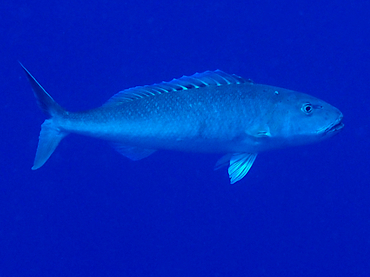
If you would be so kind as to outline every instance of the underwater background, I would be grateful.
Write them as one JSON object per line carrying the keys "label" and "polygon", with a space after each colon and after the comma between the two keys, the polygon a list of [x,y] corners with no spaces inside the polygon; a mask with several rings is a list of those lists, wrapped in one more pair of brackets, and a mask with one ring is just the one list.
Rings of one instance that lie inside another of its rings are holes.
{"label": "underwater background", "polygon": [[[0,90],[1,94],[0,245],[0,276],[370,276],[370,148],[369,144],[370,102],[370,1],[219,1],[200,0],[156,1],[33,1],[5,0],[0,3]],[[22,62],[48,92],[65,108],[74,111],[97,107],[118,91],[130,87],[161,82],[202,71],[218,69],[252,79],[257,83],[269,84],[308,93],[328,102],[343,111],[345,128],[335,137],[317,144],[261,153],[247,176],[235,185],[230,185],[226,169],[212,171],[219,155],[159,151],[142,161],[133,162],[119,154],[105,142],[72,134],[63,140],[47,163],[37,171],[31,171],[41,124],[45,119],[35,100],[30,86],[18,62]]]}

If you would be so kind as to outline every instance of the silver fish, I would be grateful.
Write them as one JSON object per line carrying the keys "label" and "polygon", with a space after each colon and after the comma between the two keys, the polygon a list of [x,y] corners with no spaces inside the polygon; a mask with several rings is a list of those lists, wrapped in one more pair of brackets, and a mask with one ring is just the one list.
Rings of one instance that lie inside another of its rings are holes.
{"label": "silver fish", "polygon": [[216,169],[227,165],[231,184],[242,179],[250,169],[259,152],[292,146],[317,142],[332,136],[344,127],[342,121],[343,115],[338,109],[321,100],[306,94],[277,87],[254,83],[239,76],[218,70],[199,73],[148,86],[140,86],[124,90],[115,95],[99,108],[80,112],[69,112],[56,103],[23,65],[21,64],[31,85],[39,105],[48,117],[42,125],[33,170],[38,169],[46,162],[62,139],[70,133],[76,133],[110,141],[121,154],[133,160],[139,160],[148,156],[159,149],[226,154],[214,165]]}

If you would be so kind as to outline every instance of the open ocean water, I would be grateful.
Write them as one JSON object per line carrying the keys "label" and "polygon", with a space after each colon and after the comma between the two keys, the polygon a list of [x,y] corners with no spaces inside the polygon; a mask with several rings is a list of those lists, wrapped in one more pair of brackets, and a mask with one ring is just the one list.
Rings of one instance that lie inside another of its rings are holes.
{"label": "open ocean water", "polygon": [[[370,1],[211,1],[207,0],[153,1],[10,1],[0,2],[0,89],[1,93],[0,246],[0,276],[370,276],[370,148],[369,144],[370,102]],[[219,69],[264,83],[305,92],[327,101],[343,111],[345,127],[338,135],[321,143],[260,154],[247,176],[235,185],[230,185],[226,169],[213,172],[213,166],[220,156],[160,151],[141,161],[133,162],[117,153],[107,143],[90,138],[72,135],[63,140],[45,166],[35,172],[31,169],[44,116],[37,105],[29,84],[17,60],[22,62],[51,95],[65,108],[74,111],[97,107],[118,91],[129,87],[155,83],[208,70]]]}

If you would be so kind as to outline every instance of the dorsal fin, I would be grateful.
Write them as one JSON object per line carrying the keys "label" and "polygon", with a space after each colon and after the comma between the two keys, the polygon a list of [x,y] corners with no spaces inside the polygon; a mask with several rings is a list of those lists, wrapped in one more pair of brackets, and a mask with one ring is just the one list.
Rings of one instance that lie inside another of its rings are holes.
{"label": "dorsal fin", "polygon": [[119,92],[109,99],[105,105],[109,105],[115,103],[126,102],[145,97],[159,95],[159,94],[196,89],[203,87],[212,86],[218,86],[234,84],[239,84],[249,82],[251,82],[239,76],[232,74],[228,74],[220,70],[214,71],[208,71],[201,73],[197,73],[193,75],[189,76],[184,76],[178,79],[174,79],[171,81],[152,85],[140,86],[124,90]]}

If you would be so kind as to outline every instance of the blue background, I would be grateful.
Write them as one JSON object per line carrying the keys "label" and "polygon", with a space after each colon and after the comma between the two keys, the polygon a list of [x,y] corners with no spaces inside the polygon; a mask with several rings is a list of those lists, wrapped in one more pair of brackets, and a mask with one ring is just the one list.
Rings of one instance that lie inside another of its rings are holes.
{"label": "blue background", "polygon": [[[370,228],[369,143],[370,1],[211,1],[207,0],[151,1],[5,1],[0,2],[0,81],[1,101],[0,276],[370,276]],[[121,156],[104,142],[85,137],[71,135],[62,142],[46,165],[37,171],[31,171],[43,115],[37,106],[30,87],[17,61],[21,61],[60,104],[72,111],[97,107],[121,89],[158,82],[207,70],[219,69],[264,83],[306,92],[327,101],[343,111],[346,126],[340,134],[322,143],[260,154],[248,175],[235,185],[230,185],[226,170],[212,171],[219,156],[161,151],[139,162],[133,162]]]}

